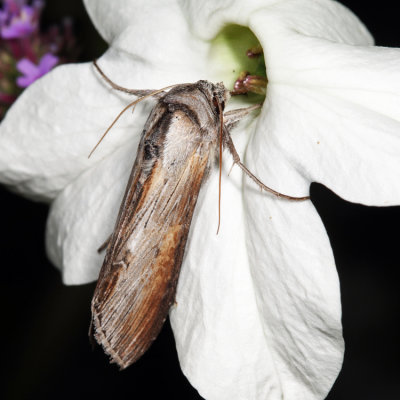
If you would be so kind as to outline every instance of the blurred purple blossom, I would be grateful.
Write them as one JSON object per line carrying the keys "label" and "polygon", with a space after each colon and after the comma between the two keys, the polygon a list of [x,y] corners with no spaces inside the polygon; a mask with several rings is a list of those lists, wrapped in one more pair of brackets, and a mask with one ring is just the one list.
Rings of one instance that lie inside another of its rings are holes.
{"label": "blurred purple blossom", "polygon": [[[45,74],[57,64],[76,60],[78,53],[71,20],[66,17],[61,24],[48,27],[44,30],[40,30],[40,18],[45,3],[44,0],[2,0],[0,4],[0,121],[4,115],[6,111],[22,91],[26,87]],[[23,76],[18,76],[21,72]]]}
{"label": "blurred purple blossom", "polygon": [[23,74],[23,76],[18,77],[16,82],[18,86],[24,88],[28,86],[36,80],[52,69],[58,62],[59,58],[50,53],[46,53],[39,61],[38,65],[34,64],[33,62],[26,58],[21,59],[17,64],[17,70]]}
{"label": "blurred purple blossom", "polygon": [[41,1],[34,1],[31,6],[27,5],[27,1],[6,0],[2,10],[0,10],[0,37],[4,39],[14,39],[28,36],[36,30],[38,26],[39,15],[43,6]]}

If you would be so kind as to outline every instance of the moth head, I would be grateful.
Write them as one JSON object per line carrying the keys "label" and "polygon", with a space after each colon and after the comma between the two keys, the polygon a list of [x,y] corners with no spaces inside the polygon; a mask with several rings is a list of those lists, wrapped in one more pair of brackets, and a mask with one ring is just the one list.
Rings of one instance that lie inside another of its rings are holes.
{"label": "moth head", "polygon": [[216,110],[218,114],[220,109],[223,111],[225,107],[226,102],[229,100],[230,96],[230,92],[226,88],[222,82],[218,82],[220,83],[214,84],[212,86],[212,98],[213,104],[216,109]]}
{"label": "moth head", "polygon": [[201,80],[196,83],[198,89],[202,91],[213,105],[216,113],[219,114],[221,109],[223,111],[226,103],[230,97],[230,92],[226,88],[222,82],[217,83],[215,84],[205,80]]}

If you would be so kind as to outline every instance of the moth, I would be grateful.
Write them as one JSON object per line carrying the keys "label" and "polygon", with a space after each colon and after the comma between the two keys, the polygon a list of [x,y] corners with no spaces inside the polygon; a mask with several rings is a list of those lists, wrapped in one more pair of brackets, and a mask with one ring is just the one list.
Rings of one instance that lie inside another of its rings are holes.
{"label": "moth", "polygon": [[[218,155],[221,164],[222,148],[227,148],[236,164],[263,189],[290,200],[303,200],[309,197],[296,198],[279,193],[265,186],[242,164],[228,131],[258,106],[235,110],[222,114],[230,93],[222,83],[215,84],[202,80],[195,83],[174,85],[169,91],[129,90],[113,83],[94,62],[99,73],[113,88],[145,98],[153,95],[158,99],[145,124],[132,169],[113,232],[107,243],[106,254],[91,304],[92,318],[90,332],[112,360],[123,369],[136,361],[149,347],[160,331],[174,300],[180,270],[193,214],[200,189],[207,178]],[[124,109],[136,104],[137,100]]]}

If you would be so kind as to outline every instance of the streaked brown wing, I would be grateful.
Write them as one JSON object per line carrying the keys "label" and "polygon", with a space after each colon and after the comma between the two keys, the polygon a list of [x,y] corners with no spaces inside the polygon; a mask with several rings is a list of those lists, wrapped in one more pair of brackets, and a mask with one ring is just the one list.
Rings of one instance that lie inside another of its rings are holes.
{"label": "streaked brown wing", "polygon": [[[95,337],[114,361],[124,368],[136,361],[147,349],[158,334],[174,300],[177,281],[192,217],[200,188],[204,178],[208,174],[210,149],[209,145],[198,141],[183,143],[185,155],[173,150],[179,160],[168,162],[168,152],[155,159],[149,171],[142,168],[139,172],[133,171],[130,180],[131,186],[127,191],[99,279],[92,302],[92,314]],[[182,132],[176,132],[177,128],[185,130],[185,135],[193,134],[189,119],[186,128],[181,120],[188,117],[178,111],[172,114],[180,117],[180,122],[172,133],[182,140]],[[169,140],[169,146],[180,145],[172,137],[159,140]],[[145,156],[138,154],[138,158]]]}

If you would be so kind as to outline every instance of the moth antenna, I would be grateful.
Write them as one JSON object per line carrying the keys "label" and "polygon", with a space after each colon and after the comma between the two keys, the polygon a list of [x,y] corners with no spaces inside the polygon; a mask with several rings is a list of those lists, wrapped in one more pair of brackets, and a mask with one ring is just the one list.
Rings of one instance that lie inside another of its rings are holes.
{"label": "moth antenna", "polygon": [[129,89],[121,86],[112,81],[102,70],[97,63],[97,59],[95,59],[94,61],[93,59],[93,64],[98,72],[105,81],[114,89],[126,93],[138,96],[142,96],[150,93],[154,91],[152,90],[141,90]]}
{"label": "moth antenna", "polygon": [[223,111],[220,102],[217,102],[220,118],[220,125],[219,156],[219,187],[218,208],[218,225],[216,234],[218,235],[220,227],[221,213],[221,192],[222,172],[222,156],[223,146],[222,148],[223,142],[223,130],[224,126],[223,117]]}
{"label": "moth antenna", "polygon": [[100,139],[91,151],[88,157],[89,159],[91,156],[105,137],[110,130],[122,115],[125,111],[127,111],[130,107],[134,107],[140,102],[146,99],[173,87],[179,86],[178,84],[174,84],[152,92],[143,96],[127,105],[118,115],[104,133],[101,137]]}

